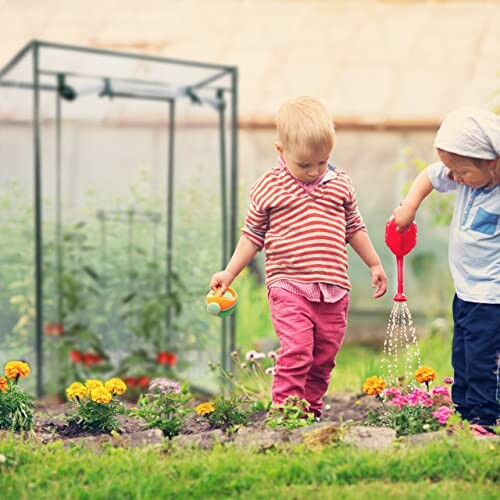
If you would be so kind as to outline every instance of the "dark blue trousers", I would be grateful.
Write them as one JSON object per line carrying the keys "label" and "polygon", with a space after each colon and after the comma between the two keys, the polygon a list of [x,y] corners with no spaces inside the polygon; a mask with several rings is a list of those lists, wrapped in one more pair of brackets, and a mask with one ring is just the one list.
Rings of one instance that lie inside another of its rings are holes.
{"label": "dark blue trousers", "polygon": [[482,425],[493,425],[500,416],[499,395],[500,331],[500,304],[490,304],[466,302],[462,300],[455,295],[453,303],[454,333],[452,351],[452,363],[454,370],[454,383],[452,387],[452,398],[460,414],[468,421]]}

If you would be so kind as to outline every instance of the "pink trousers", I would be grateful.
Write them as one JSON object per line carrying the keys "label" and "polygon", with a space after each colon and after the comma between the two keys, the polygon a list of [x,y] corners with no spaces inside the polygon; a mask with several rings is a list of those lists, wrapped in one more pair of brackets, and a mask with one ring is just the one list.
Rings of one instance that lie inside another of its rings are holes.
{"label": "pink trousers", "polygon": [[309,402],[311,412],[320,417],[323,406],[322,398],[328,389],[331,373],[335,365],[335,358],[342,344],[346,329],[349,295],[347,294],[339,301],[333,304],[324,302],[312,302],[301,296],[280,288],[271,288],[268,295],[272,322],[281,345],[273,380],[272,393],[273,403],[281,403],[290,395],[295,395]]}

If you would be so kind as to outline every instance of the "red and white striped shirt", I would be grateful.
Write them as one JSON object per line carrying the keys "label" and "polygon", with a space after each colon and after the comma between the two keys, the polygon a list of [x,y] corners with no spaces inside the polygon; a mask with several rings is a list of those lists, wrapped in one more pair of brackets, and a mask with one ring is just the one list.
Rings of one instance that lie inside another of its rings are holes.
{"label": "red and white striped shirt", "polygon": [[265,248],[266,264],[266,283],[268,287],[278,280],[292,280],[305,283],[330,283],[347,289],[351,288],[347,273],[348,263],[346,244],[355,232],[366,229],[358,209],[354,191],[350,177],[342,170],[329,167],[320,184],[313,190],[307,193],[281,162],[277,166],[266,172],[250,189],[250,204],[242,232],[260,250]]}

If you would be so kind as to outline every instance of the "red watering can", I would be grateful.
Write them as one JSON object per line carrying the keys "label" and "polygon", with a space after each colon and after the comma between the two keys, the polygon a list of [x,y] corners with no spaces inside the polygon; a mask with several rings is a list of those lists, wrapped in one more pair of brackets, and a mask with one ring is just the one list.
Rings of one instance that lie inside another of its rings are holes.
{"label": "red watering can", "polygon": [[416,246],[417,232],[417,226],[415,222],[413,222],[406,228],[398,233],[394,217],[392,217],[386,222],[385,239],[386,244],[396,257],[397,265],[397,293],[394,295],[393,300],[399,302],[406,302],[407,298],[403,291],[403,257],[411,251]]}

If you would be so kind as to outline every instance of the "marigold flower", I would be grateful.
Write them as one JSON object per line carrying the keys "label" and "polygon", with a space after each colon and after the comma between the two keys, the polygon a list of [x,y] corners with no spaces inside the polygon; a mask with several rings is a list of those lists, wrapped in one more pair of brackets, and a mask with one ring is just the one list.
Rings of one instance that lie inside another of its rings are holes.
{"label": "marigold flower", "polygon": [[416,370],[415,375],[415,379],[420,383],[424,383],[428,384],[430,382],[435,380],[436,378],[436,372],[433,368],[425,366],[423,366]]}
{"label": "marigold flower", "polygon": [[79,382],[73,382],[66,390],[66,394],[68,398],[68,399],[81,398],[86,395],[87,391],[86,387],[81,383]]}
{"label": "marigold flower", "polygon": [[215,411],[215,403],[211,401],[211,402],[202,403],[196,407],[196,413],[200,415],[205,415],[211,413]]}
{"label": "marigold flower", "polygon": [[98,403],[107,404],[111,401],[112,397],[112,394],[103,386],[93,388],[90,393],[90,397],[94,402]]}
{"label": "marigold flower", "polygon": [[5,366],[5,374],[7,378],[14,379],[25,377],[30,374],[30,367],[28,363],[20,361],[9,361]]}
{"label": "marigold flower", "polygon": [[366,394],[371,395],[378,395],[384,390],[385,386],[385,381],[381,378],[377,376],[373,376],[367,378],[363,384],[362,389]]}
{"label": "marigold flower", "polygon": [[104,385],[107,390],[112,394],[122,395],[127,389],[127,386],[123,380],[119,378],[113,378],[109,380],[104,384]]}
{"label": "marigold flower", "polygon": [[85,385],[87,391],[87,395],[90,397],[92,391],[97,388],[104,387],[104,385],[102,381],[95,379],[90,379],[86,380]]}
{"label": "marigold flower", "polygon": [[5,377],[0,377],[0,391],[5,393],[7,391],[8,383],[7,378]]}

